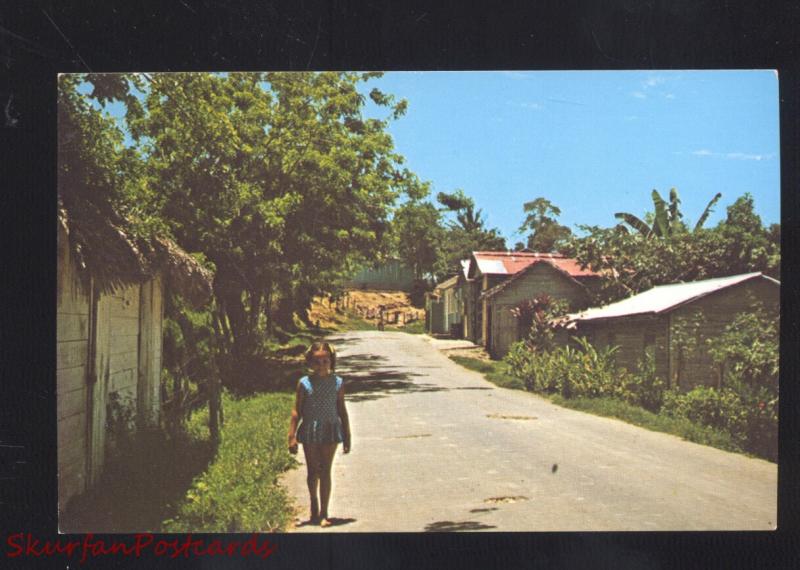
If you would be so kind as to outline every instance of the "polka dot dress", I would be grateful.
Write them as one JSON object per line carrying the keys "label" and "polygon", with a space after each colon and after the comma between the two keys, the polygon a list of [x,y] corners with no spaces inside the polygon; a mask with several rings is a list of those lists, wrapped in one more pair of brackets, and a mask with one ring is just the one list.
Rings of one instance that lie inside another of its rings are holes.
{"label": "polka dot dress", "polygon": [[338,414],[337,401],[338,392],[343,382],[340,377],[332,375],[326,378],[311,379],[308,375],[300,380],[300,384],[304,390],[304,398],[301,412],[301,423],[298,429],[297,436],[298,441],[302,443],[339,443],[343,441],[343,431],[341,419]]}

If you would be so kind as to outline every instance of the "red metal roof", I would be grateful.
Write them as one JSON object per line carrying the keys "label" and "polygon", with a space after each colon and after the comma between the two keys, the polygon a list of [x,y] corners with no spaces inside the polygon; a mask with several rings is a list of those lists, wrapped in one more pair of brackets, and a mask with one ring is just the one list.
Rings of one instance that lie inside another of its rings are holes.
{"label": "red metal roof", "polygon": [[477,264],[477,268],[482,274],[497,275],[513,275],[531,265],[540,261],[546,261],[560,269],[572,277],[580,277],[599,276],[599,273],[593,271],[589,268],[581,268],[580,264],[576,259],[567,257],[561,254],[518,252],[475,251],[473,255]]}

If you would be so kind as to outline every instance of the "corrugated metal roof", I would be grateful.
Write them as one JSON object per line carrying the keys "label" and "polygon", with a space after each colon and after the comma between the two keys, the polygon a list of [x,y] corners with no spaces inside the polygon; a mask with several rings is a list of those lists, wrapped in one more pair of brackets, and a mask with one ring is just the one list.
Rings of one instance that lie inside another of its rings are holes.
{"label": "corrugated metal roof", "polygon": [[597,273],[588,268],[582,268],[579,262],[575,259],[559,254],[527,252],[507,252],[475,251],[473,256],[477,263],[477,268],[482,274],[497,275],[513,275],[537,261],[545,260],[573,277],[580,277],[597,276]]}
{"label": "corrugated metal roof", "polygon": [[603,307],[592,308],[582,312],[569,315],[568,320],[575,322],[583,322],[595,320],[646,314],[659,314],[668,312],[686,303],[700,298],[712,293],[755,278],[762,278],[778,284],[777,280],[763,275],[759,272],[693,282],[658,286],[639,294]]}
{"label": "corrugated metal roof", "polygon": [[452,287],[456,285],[458,281],[458,275],[449,278],[439,284],[434,288],[437,290],[443,290]]}

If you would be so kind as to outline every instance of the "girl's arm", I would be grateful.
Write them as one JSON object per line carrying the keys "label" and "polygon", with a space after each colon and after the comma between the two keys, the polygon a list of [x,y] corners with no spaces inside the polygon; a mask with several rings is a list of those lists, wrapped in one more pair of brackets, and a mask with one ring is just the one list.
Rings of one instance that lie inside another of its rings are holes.
{"label": "girl's arm", "polygon": [[343,451],[345,454],[350,452],[351,446],[351,437],[349,419],[345,403],[345,395],[344,382],[337,393],[337,408],[339,416],[342,422],[343,430],[344,434]]}
{"label": "girl's arm", "polygon": [[304,390],[300,382],[298,382],[294,406],[291,412],[290,423],[288,435],[288,443],[289,451],[293,454],[297,452],[298,444],[296,436],[297,429],[300,416],[300,411],[302,407],[304,395]]}

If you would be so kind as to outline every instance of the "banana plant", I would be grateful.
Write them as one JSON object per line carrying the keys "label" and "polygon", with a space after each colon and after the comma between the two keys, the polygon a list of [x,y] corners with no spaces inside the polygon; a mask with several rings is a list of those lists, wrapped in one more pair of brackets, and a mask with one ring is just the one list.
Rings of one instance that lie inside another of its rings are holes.
{"label": "banana plant", "polygon": [[[683,215],[680,210],[680,201],[676,188],[671,188],[669,195],[669,203],[667,203],[655,189],[651,192],[654,206],[654,217],[652,226],[633,214],[622,212],[614,213],[615,217],[646,237],[668,237],[680,231],[684,227],[683,220]],[[717,193],[709,202],[693,229],[694,233],[699,230],[713,211],[713,207],[721,197],[721,193]],[[620,224],[621,228],[627,230],[626,226]]]}

